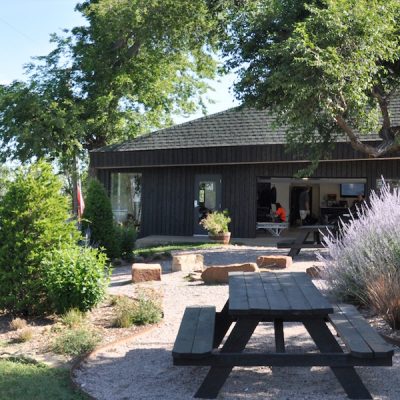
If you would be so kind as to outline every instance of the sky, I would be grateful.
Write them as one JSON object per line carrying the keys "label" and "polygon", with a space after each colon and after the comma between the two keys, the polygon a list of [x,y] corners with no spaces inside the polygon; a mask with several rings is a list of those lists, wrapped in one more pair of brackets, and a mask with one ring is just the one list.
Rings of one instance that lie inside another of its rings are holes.
{"label": "sky", "polygon": [[[7,84],[15,80],[23,79],[23,65],[30,62],[32,57],[48,54],[54,47],[49,41],[51,33],[62,33],[62,29],[70,29],[75,26],[82,25],[85,21],[78,12],[74,11],[77,0],[0,0],[0,53],[1,57],[0,70],[0,84]],[[235,99],[230,89],[235,78],[232,74],[210,84],[215,90],[208,93],[207,97],[213,100],[214,104],[208,105],[207,110],[209,115],[235,106],[239,104]],[[177,123],[182,122],[202,116],[200,112],[185,119],[180,117],[175,119]]]}

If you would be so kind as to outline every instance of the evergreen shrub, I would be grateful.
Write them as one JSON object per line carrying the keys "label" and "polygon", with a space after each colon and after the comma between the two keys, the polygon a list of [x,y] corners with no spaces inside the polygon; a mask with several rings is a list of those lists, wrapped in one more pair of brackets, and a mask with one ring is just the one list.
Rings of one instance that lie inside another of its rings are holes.
{"label": "evergreen shrub", "polygon": [[110,200],[103,185],[97,179],[91,179],[88,184],[87,193],[85,201],[85,209],[83,215],[82,228],[85,230],[89,228],[90,230],[91,244],[97,247],[104,248],[108,257],[113,258],[119,257],[120,253],[119,245],[115,228],[111,204]]}
{"label": "evergreen shrub", "polygon": [[115,226],[115,232],[117,243],[118,241],[119,256],[124,259],[129,260],[133,259],[133,252],[135,245],[137,234],[135,227],[127,225],[128,226],[117,224]]}
{"label": "evergreen shrub", "polygon": [[43,261],[53,249],[58,247],[61,242],[65,246],[75,246],[80,236],[73,222],[68,222],[69,214],[69,207],[67,198],[61,194],[62,183],[53,173],[50,165],[42,161],[28,167],[22,168],[17,172],[13,181],[8,183],[6,192],[0,201],[0,309],[4,309],[17,314],[36,314],[49,310],[49,305],[46,286]]}

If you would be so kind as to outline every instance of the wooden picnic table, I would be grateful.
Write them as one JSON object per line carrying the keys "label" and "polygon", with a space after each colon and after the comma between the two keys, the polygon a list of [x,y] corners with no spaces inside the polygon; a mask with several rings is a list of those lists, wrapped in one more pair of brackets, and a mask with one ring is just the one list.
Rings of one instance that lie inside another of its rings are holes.
{"label": "wooden picnic table", "polygon": [[297,256],[302,248],[324,248],[320,241],[320,232],[325,232],[329,229],[335,228],[333,225],[305,225],[297,228],[298,233],[295,240],[280,242],[277,243],[277,248],[289,248],[288,256],[292,257]]}
{"label": "wooden picnic table", "polygon": [[[384,342],[382,338],[371,328],[354,307],[344,306],[334,309],[314,285],[307,274],[298,272],[288,273],[250,273],[236,272],[229,274],[229,299],[221,312],[215,313],[215,307],[188,307],[185,312],[172,353],[175,365],[197,365],[210,366],[209,372],[195,395],[199,398],[216,398],[234,366],[329,366],[350,398],[359,399],[372,398],[354,368],[357,365],[392,365],[393,348]],[[286,353],[284,331],[285,322],[302,322],[319,350],[319,353]],[[255,329],[262,322],[274,323],[275,352],[243,352]],[[344,351],[327,325],[329,320],[346,343],[348,351]],[[232,324],[234,325],[221,348],[219,347]]]}

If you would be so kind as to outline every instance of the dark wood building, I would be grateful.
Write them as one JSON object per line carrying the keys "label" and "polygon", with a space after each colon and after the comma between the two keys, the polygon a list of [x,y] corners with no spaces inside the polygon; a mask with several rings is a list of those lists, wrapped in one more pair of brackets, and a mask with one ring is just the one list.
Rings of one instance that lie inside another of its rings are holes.
{"label": "dark wood building", "polygon": [[[235,108],[139,137],[131,141],[98,149],[90,153],[90,165],[110,194],[115,218],[121,221],[131,218],[140,222],[140,236],[155,235],[190,235],[203,233],[198,223],[205,211],[211,209],[228,209],[232,219],[230,227],[233,237],[254,237],[256,233],[256,222],[268,218],[272,204],[278,201],[286,207],[293,223],[297,216],[297,196],[305,185],[312,187],[312,211],[319,219],[349,206],[359,192],[366,192],[379,186],[381,176],[396,183],[400,178],[400,156],[375,160],[355,151],[345,142],[338,142],[330,160],[321,161],[315,173],[307,180],[294,179],[296,172],[305,166],[308,161],[296,159],[285,151],[285,133],[283,128],[276,128],[273,118],[265,111],[242,108]],[[400,121],[400,100],[393,117]]]}

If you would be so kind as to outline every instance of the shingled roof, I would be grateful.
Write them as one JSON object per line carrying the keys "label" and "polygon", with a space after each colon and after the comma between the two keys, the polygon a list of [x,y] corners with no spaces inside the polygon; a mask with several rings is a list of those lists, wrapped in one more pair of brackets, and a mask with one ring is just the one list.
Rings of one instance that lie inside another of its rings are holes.
{"label": "shingled roof", "polygon": [[[281,144],[285,143],[285,127],[277,125],[273,114],[267,110],[260,110],[239,106],[214,114],[147,134],[125,142],[96,149],[95,152],[102,152],[137,151],[146,150],[196,148],[231,146]],[[392,100],[391,105],[392,125],[400,125],[400,97]],[[369,135],[365,140],[378,140],[377,135]]]}

